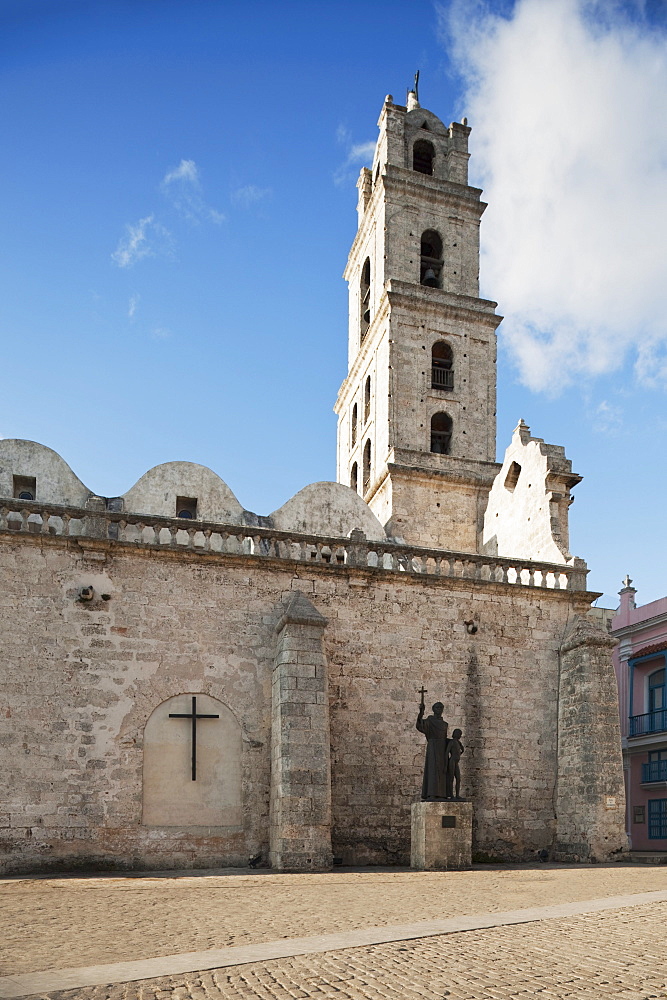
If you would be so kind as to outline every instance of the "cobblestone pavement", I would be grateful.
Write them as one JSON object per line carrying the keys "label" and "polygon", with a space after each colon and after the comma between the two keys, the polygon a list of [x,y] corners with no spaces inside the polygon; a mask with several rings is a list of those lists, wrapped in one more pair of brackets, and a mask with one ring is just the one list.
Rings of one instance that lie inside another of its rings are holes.
{"label": "cobblestone pavement", "polygon": [[300,875],[260,873],[168,877],[60,878],[10,880],[0,883],[0,933],[3,975],[114,962],[376,926],[410,923],[460,914],[491,912],[667,888],[667,866],[598,865],[594,866],[480,866],[469,872],[423,873],[392,869],[371,869]]}
{"label": "cobblestone pavement", "polygon": [[663,955],[667,904],[649,904],[565,918],[294,958],[114,986],[98,987],[43,994],[44,1000],[290,1000],[295,997],[328,1000],[492,1000],[543,997],[547,1000],[614,998],[618,1000],[663,1000],[667,995],[667,966]]}

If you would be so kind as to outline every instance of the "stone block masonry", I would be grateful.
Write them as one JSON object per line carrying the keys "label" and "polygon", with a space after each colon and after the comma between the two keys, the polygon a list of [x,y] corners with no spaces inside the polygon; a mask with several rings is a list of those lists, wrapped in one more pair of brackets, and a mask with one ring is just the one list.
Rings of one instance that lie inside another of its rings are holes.
{"label": "stone block masonry", "polygon": [[327,621],[300,592],[295,591],[277,625],[278,641],[272,679],[271,802],[270,827],[270,866],[279,870],[325,870],[331,867],[331,790],[329,716],[327,666],[322,639]]}
{"label": "stone block masonry", "polygon": [[[424,740],[413,728],[420,686],[445,703],[445,719],[463,729],[462,795],[475,801],[474,850],[509,859],[533,858],[536,850],[554,848],[557,818],[554,805],[559,767],[558,725],[559,649],[575,607],[591,598],[581,592],[338,564],[163,548],[31,533],[0,532],[0,601],[3,729],[0,744],[4,788],[0,840],[4,872],[69,869],[77,867],[138,868],[207,867],[244,864],[255,855],[269,856],[272,724],[275,755],[278,717],[283,746],[273,773],[291,787],[273,828],[283,830],[280,863],[289,867],[290,809],[303,833],[307,799],[311,849],[317,837],[326,854],[326,698],[325,658],[329,682],[332,851],[350,864],[409,863],[411,803],[420,787]],[[150,827],[142,824],[144,730],[153,710],[175,695],[205,694],[227,706],[240,725],[242,827]],[[607,754],[605,727],[614,714],[593,686],[600,723],[590,729],[590,740],[561,739],[560,754],[568,754],[566,774],[591,773],[587,760],[595,752],[599,788],[616,786],[618,763]],[[573,674],[569,699],[573,719],[588,711],[589,690]],[[82,603],[77,594],[90,582],[110,599]],[[589,811],[591,838],[610,813]],[[298,590],[313,609],[302,611],[288,602]],[[619,845],[606,829],[602,839],[611,854]],[[562,808],[574,815],[576,802],[561,798]],[[472,618],[479,629],[470,636],[464,623]]]}

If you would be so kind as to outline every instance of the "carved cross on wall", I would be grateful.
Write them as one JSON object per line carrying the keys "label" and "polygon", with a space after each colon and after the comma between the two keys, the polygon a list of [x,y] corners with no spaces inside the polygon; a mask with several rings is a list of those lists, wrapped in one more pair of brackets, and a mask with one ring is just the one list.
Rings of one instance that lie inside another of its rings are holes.
{"label": "carved cross on wall", "polygon": [[196,779],[196,738],[197,730],[196,728],[198,719],[204,719],[219,718],[219,714],[198,714],[196,710],[196,696],[192,696],[192,708],[191,713],[169,713],[169,718],[178,718],[191,719],[191,777],[194,782]]}

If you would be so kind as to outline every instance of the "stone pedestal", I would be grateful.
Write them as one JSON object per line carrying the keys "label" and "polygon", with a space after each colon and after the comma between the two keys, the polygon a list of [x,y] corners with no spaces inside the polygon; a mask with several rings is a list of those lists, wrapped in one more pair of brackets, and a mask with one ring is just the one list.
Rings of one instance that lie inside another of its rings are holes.
{"label": "stone pedestal", "polygon": [[472,803],[453,801],[428,801],[413,803],[411,817],[411,868],[421,870],[457,870],[470,868],[472,861]]}

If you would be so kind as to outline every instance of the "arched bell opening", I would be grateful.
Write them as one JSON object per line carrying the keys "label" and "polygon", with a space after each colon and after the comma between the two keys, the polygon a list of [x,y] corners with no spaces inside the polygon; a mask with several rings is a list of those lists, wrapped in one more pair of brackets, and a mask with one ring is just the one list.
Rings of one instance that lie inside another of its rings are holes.
{"label": "arched bell opening", "polygon": [[430,449],[432,453],[446,455],[450,454],[453,423],[452,419],[447,413],[441,412],[433,415],[431,422],[431,444]]}
{"label": "arched bell opening", "polygon": [[432,352],[432,388],[442,390],[449,391],[453,390],[454,386],[453,353],[451,346],[445,341],[440,341],[433,345]]}
{"label": "arched bell opening", "polygon": [[371,443],[369,438],[365,444],[363,454],[363,469],[362,486],[363,496],[369,490],[371,477]]}
{"label": "arched bell opening", "polygon": [[435,156],[435,150],[432,143],[423,139],[418,139],[413,146],[413,170],[428,175],[433,175],[433,171]]}
{"label": "arched bell opening", "polygon": [[422,234],[420,252],[421,256],[420,265],[420,283],[427,287],[442,288],[443,244],[439,233],[433,230],[427,230]]}
{"label": "arched bell opening", "polygon": [[371,315],[370,310],[371,278],[371,268],[370,259],[367,257],[362,268],[360,283],[360,335],[361,341],[363,341],[369,328]]}

